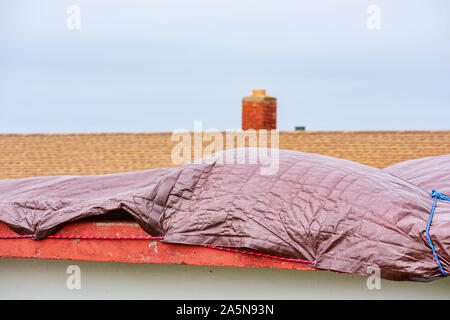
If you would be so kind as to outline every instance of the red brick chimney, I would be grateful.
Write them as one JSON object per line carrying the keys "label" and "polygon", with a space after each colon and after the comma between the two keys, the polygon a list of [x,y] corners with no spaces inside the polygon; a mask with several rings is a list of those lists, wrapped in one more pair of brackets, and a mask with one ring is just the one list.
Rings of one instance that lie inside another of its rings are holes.
{"label": "red brick chimney", "polygon": [[252,95],[242,98],[242,130],[253,129],[276,129],[276,98],[272,97],[266,95],[266,90],[252,90]]}

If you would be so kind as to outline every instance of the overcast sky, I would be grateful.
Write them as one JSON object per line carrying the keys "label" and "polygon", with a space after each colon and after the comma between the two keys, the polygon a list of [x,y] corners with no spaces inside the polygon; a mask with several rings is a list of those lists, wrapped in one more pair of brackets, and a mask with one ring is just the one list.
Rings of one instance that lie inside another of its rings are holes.
{"label": "overcast sky", "polygon": [[[1,0],[0,5],[0,133],[71,132],[122,132],[167,131],[183,128],[192,130],[194,120],[202,120],[204,129],[239,129],[241,122],[241,97],[250,94],[252,89],[263,88],[278,99],[278,129],[287,131],[303,124],[307,130],[395,130],[450,129],[450,0],[310,0],[306,1],[290,0],[193,0],[103,1],[85,0]],[[80,29],[69,30],[66,19],[74,16],[66,11],[72,4],[80,8]],[[370,5],[380,9],[380,29],[368,29],[367,20],[375,15],[366,11]]]}

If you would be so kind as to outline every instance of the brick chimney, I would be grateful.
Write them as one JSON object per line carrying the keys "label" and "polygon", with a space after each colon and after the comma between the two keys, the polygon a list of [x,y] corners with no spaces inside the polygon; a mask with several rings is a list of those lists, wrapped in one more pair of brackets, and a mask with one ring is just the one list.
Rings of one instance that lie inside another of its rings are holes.
{"label": "brick chimney", "polygon": [[276,98],[272,97],[266,95],[266,90],[252,90],[252,95],[242,98],[242,130],[253,129],[259,130],[260,129],[276,129]]}

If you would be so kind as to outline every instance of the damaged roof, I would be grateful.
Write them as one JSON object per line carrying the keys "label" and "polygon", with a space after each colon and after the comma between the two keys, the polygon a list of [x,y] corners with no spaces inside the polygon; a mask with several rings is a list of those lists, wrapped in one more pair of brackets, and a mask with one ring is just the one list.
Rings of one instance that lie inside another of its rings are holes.
{"label": "damaged roof", "polygon": [[[84,134],[0,134],[0,146],[4,152],[0,158],[0,179],[6,179],[39,176],[74,175],[94,175],[159,168],[179,167],[172,162],[171,157],[172,148],[179,142],[171,140],[171,133],[88,133]],[[253,256],[248,260],[235,253],[183,245],[162,243],[151,240],[142,240],[139,246],[126,240],[110,240],[120,242],[118,246],[108,241],[100,243],[95,239],[88,239],[92,235],[103,237],[114,230],[126,237],[136,233],[138,228],[130,232],[124,229],[121,223],[76,222],[63,228],[58,234],[68,238],[64,240],[50,239],[38,242],[28,239],[19,240],[15,239],[3,240],[0,246],[0,257],[19,257],[105,261],[171,263],[213,265],[274,267],[274,268],[313,269],[313,267],[284,261],[266,262],[266,258]],[[450,154],[450,144],[442,142],[450,140],[450,131],[373,131],[369,132],[280,132],[279,148],[326,155],[353,161],[379,168],[383,168],[407,160],[446,154]],[[1,223],[2,235],[14,235]],[[72,240],[80,236],[80,231],[86,233],[86,241]],[[139,228],[135,222],[124,222],[128,227]],[[132,257],[127,253],[133,248],[138,248]],[[200,251],[205,254],[197,259],[196,254]],[[223,264],[219,261],[229,261]]]}

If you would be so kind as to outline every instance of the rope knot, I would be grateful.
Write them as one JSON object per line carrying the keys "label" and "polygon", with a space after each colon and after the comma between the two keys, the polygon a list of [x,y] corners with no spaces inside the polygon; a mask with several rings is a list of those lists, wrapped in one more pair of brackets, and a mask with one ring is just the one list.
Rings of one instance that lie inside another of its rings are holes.
{"label": "rope knot", "polygon": [[436,198],[442,200],[450,201],[450,198],[446,197],[445,194],[441,193],[439,193],[435,190],[433,189],[431,193],[431,196],[432,198]]}

